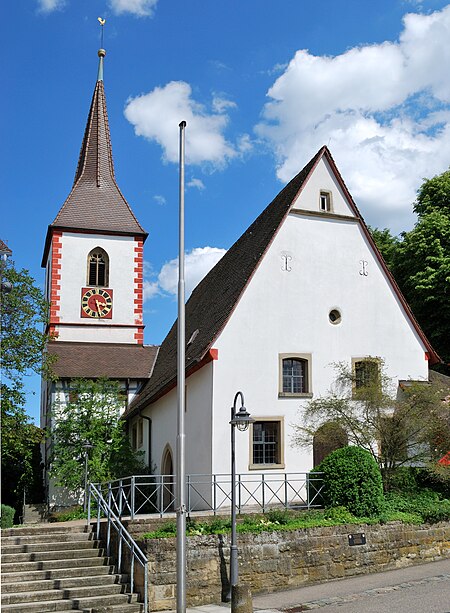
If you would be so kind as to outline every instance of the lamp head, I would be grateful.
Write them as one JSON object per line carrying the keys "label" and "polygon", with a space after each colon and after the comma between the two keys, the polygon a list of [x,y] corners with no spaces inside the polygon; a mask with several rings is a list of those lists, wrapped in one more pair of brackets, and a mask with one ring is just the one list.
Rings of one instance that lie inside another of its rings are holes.
{"label": "lamp head", "polygon": [[250,415],[244,406],[242,405],[237,413],[235,413],[234,418],[230,422],[231,425],[236,426],[239,431],[246,431],[251,423],[255,421]]}

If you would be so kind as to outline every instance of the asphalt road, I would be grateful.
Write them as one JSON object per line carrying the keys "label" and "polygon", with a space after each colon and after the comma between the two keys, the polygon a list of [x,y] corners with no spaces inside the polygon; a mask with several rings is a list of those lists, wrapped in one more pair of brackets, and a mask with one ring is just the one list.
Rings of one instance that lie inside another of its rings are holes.
{"label": "asphalt road", "polygon": [[450,559],[379,573],[359,576],[277,593],[253,597],[253,608],[260,613],[271,611],[283,611],[287,613],[297,613],[310,610],[319,610],[325,613],[450,613]]}

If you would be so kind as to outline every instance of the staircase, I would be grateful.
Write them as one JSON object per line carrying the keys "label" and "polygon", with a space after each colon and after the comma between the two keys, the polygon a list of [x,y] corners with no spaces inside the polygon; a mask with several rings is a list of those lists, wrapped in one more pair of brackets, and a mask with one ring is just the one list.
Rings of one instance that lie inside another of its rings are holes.
{"label": "staircase", "polygon": [[2,613],[40,613],[47,612],[60,613],[73,610],[85,613],[143,613],[143,605],[138,603],[136,595],[128,593],[127,576],[116,574],[104,552],[94,538],[92,532],[82,525],[41,524],[40,526],[29,526],[2,530],[2,563],[1,576],[2,586],[1,607]]}

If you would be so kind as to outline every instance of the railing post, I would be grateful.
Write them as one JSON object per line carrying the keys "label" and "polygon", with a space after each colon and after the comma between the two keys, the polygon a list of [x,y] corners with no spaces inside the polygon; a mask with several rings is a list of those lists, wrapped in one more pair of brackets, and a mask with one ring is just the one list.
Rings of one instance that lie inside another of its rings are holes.
{"label": "railing post", "polygon": [[87,527],[89,527],[91,518],[91,484],[89,484],[88,495],[87,515]]}
{"label": "railing post", "polygon": [[216,483],[217,477],[215,473],[213,476],[213,511],[214,515],[216,515],[217,501],[217,494],[216,490],[217,488],[217,481]]}
{"label": "railing post", "polygon": [[265,512],[265,476],[266,475],[262,474],[262,510],[264,514]]}
{"label": "railing post", "polygon": [[110,547],[111,525],[111,495],[112,497],[111,483],[109,483],[108,486],[108,498],[107,519],[107,557],[110,557]]}
{"label": "railing post", "polygon": [[97,501],[97,523],[96,536],[96,540],[99,540],[100,538],[100,519],[101,513],[100,504],[100,500],[98,496]]}
{"label": "railing post", "polygon": [[145,589],[144,598],[144,607],[145,613],[151,613],[149,612],[148,599],[148,561],[146,561],[144,565],[144,591]]}
{"label": "railing post", "polygon": [[163,515],[164,507],[163,509],[164,501],[164,475],[160,475],[158,492],[159,508],[159,512],[161,518]]}
{"label": "railing post", "polygon": [[122,565],[122,549],[123,531],[123,527],[121,523],[121,521],[119,525],[118,546],[118,571],[119,575],[121,573]]}
{"label": "railing post", "polygon": [[310,508],[310,492],[309,477],[309,473],[307,473],[306,475],[305,482],[306,488],[307,506],[308,511]]}
{"label": "railing post", "polygon": [[120,479],[119,484],[119,518],[123,517],[122,516],[123,504],[123,483],[122,479]]}
{"label": "railing post", "polygon": [[191,495],[190,497],[191,491],[191,484],[190,475],[187,475],[187,513],[190,514],[191,510],[190,506],[191,500]]}
{"label": "railing post", "polygon": [[133,543],[130,550],[131,552],[131,558],[130,579],[130,590],[132,594],[134,591],[134,564],[135,554],[134,547],[134,543]]}
{"label": "railing post", "polygon": [[240,515],[241,511],[241,502],[242,504],[241,495],[241,474],[238,474],[238,512]]}
{"label": "railing post", "polygon": [[289,509],[288,508],[288,484],[287,473],[285,473],[284,476],[284,482],[285,500],[285,510]]}
{"label": "railing post", "polygon": [[135,477],[134,474],[131,478],[131,503],[130,518],[134,520],[135,510]]}

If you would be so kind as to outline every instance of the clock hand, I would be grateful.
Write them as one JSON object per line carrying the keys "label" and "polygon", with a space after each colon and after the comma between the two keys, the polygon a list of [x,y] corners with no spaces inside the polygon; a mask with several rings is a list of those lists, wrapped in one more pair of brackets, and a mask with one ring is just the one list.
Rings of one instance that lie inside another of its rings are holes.
{"label": "clock hand", "polygon": [[97,310],[98,314],[100,314],[101,306],[103,307],[106,306],[106,303],[95,300],[96,306],[97,306]]}

